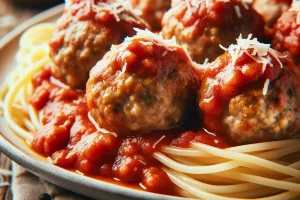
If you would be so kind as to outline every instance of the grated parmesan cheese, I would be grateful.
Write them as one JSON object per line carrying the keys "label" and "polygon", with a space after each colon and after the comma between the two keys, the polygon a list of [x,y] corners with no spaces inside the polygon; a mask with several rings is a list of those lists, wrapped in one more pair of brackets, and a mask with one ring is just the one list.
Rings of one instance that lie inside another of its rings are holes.
{"label": "grated parmesan cheese", "polygon": [[265,83],[264,82],[263,92],[262,92],[264,96],[267,94],[268,89],[270,81],[270,79],[267,79]]}
{"label": "grated parmesan cheese", "polygon": [[122,68],[122,71],[120,72],[125,73],[127,68],[127,63],[126,61]]}
{"label": "grated parmesan cheese", "polygon": [[[196,7],[200,5],[200,4],[204,2],[206,7],[208,8],[211,7],[212,1],[213,0],[185,0],[185,3],[188,9],[188,12],[189,10],[192,14],[193,10],[192,7]],[[247,5],[253,3],[253,0],[240,0],[240,1],[244,8],[248,10],[249,9],[249,5]],[[215,0],[215,2],[230,2],[230,0]],[[180,7],[183,5],[179,3],[178,2],[177,6]],[[183,1],[182,3],[184,3]]]}
{"label": "grated parmesan cheese", "polygon": [[139,41],[139,43],[146,46],[151,45],[153,45],[153,43],[149,41],[150,42],[143,41]]}
{"label": "grated parmesan cheese", "polygon": [[[258,42],[257,38],[255,38],[251,39],[252,35],[250,34],[247,39],[243,39],[241,35],[237,39],[237,44],[232,44],[227,48],[224,47],[220,45],[220,46],[223,50],[227,51],[231,54],[232,60],[232,64],[234,65],[238,57],[244,53],[245,53],[257,62],[266,65],[270,63],[272,59],[271,58],[268,54],[272,55],[280,65],[282,69],[283,66],[279,58],[283,58],[283,56],[281,56],[274,50],[270,47],[270,44],[267,44]],[[248,51],[249,49],[253,49],[253,51],[251,55]]]}
{"label": "grated parmesan cheese", "polygon": [[145,162],[140,159],[138,160],[141,164],[146,165],[146,162]]}
{"label": "grated parmesan cheese", "polygon": [[161,55],[164,57],[167,55],[168,51],[166,51]]}
{"label": "grated parmesan cheese", "polygon": [[117,134],[113,132],[108,131],[102,128],[100,128],[98,124],[90,113],[89,111],[88,114],[88,118],[92,123],[98,132],[105,133],[105,134],[109,133],[116,137],[117,137]]}
{"label": "grated parmesan cheese", "polygon": [[158,140],[154,143],[153,147],[155,150],[156,145],[160,143],[166,136],[164,135],[162,136],[161,136],[159,140]]}
{"label": "grated parmesan cheese", "polygon": [[241,18],[242,16],[240,8],[237,4],[236,6],[235,4],[234,9],[238,18]]}
{"label": "grated parmesan cheese", "polygon": [[300,1],[298,0],[294,0],[291,6],[290,10],[293,11],[297,11],[296,24],[299,25],[300,23]]}
{"label": "grated parmesan cheese", "polygon": [[145,186],[141,183],[139,183],[139,185],[142,189],[147,190],[147,187]]}
{"label": "grated parmesan cheese", "polygon": [[209,59],[207,58],[206,57],[202,65],[207,65],[209,63]]}
{"label": "grated parmesan cheese", "polygon": [[187,8],[190,13],[193,13],[189,0],[186,0],[186,2]]}
{"label": "grated parmesan cheese", "polygon": [[144,39],[148,40],[152,43],[156,44],[156,45],[165,47],[167,50],[172,51],[175,49],[173,48],[181,48],[177,43],[175,37],[169,40],[165,39],[163,39],[161,35],[156,35],[158,34],[153,33],[147,29],[145,30],[143,30],[136,28],[133,29],[138,33],[135,36],[131,37],[129,37],[125,38],[125,41],[130,41],[136,39]]}
{"label": "grated parmesan cheese", "polygon": [[71,5],[70,0],[66,0],[66,5],[65,3],[66,8],[70,7],[75,10],[84,6],[83,5],[85,2],[85,8],[87,13],[91,11],[91,10],[95,12],[108,11],[113,14],[116,20],[116,21],[120,21],[120,17],[119,16],[122,12],[127,11],[131,13],[134,17],[138,19],[140,18],[139,15],[141,14],[138,10],[133,8],[130,2],[130,0],[114,1],[114,0],[106,2],[101,2],[95,3],[94,0],[86,0],[81,2],[76,5]]}
{"label": "grated parmesan cheese", "polygon": [[80,172],[79,170],[75,170],[75,174],[76,173],[80,175],[84,176],[84,173]]}
{"label": "grated parmesan cheese", "polygon": [[[227,48],[224,47],[220,45],[221,48],[226,51],[231,55],[231,65],[235,65],[237,59],[244,53],[246,54],[256,62],[262,64],[262,73],[264,73],[267,66],[273,67],[272,60],[273,57],[279,64],[282,69],[283,65],[280,60],[280,58],[283,58],[287,56],[282,56],[277,52],[270,47],[270,44],[266,44],[258,42],[257,38],[255,38],[251,39],[252,35],[251,34],[245,39],[243,39],[241,35],[237,39],[237,44],[232,44]],[[267,92],[270,80],[268,78],[264,85],[263,92],[264,96]],[[249,49],[253,49],[252,53],[249,52]]]}
{"label": "grated parmesan cheese", "polygon": [[[247,3],[249,2],[241,1],[241,2],[243,6],[246,10],[249,10],[249,7]],[[251,2],[252,4],[252,1]]]}
{"label": "grated parmesan cheese", "polygon": [[[211,3],[211,0],[185,0],[185,3],[189,12],[192,13],[193,13],[193,9],[191,8],[196,7],[197,7],[202,3],[204,2],[206,7],[208,7],[206,8],[210,7]],[[177,5],[181,7],[183,5],[179,4]]]}
{"label": "grated parmesan cheese", "polygon": [[210,0],[205,0],[205,5],[208,9],[210,6]]}

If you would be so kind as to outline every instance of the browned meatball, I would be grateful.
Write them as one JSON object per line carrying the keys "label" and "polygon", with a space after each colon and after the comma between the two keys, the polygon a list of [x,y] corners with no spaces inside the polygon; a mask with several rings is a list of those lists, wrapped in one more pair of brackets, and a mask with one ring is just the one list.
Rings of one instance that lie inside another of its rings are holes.
{"label": "browned meatball", "polygon": [[289,57],[294,60],[295,63],[299,65],[300,63],[300,21],[299,17],[300,7],[300,2],[297,2],[288,10],[284,12],[274,25],[274,34],[272,44],[274,49],[278,50],[279,51],[286,52]]}
{"label": "browned meatball", "polygon": [[167,129],[178,125],[185,120],[190,107],[196,103],[195,93],[196,81],[190,59],[187,54],[182,48],[175,44],[167,44],[171,41],[162,40],[159,36],[149,32],[140,30],[138,35],[115,47],[105,55],[103,59],[91,70],[90,77],[87,84],[87,97],[88,105],[91,114],[100,127],[116,133],[120,135],[130,135],[147,133],[153,130],[158,130]]}
{"label": "browned meatball", "polygon": [[[125,7],[122,6],[123,4],[113,0],[106,1],[106,3],[101,2],[97,4],[92,4],[93,1],[73,0],[66,7],[62,17],[58,20],[50,45],[50,56],[55,64],[52,70],[55,77],[72,88],[81,89],[85,89],[86,82],[88,78],[90,69],[96,64],[110,48],[112,44],[118,44],[122,42],[126,36],[130,36],[134,34],[133,27],[138,27],[145,28],[149,26],[146,23]],[[120,11],[115,11],[117,7]]]}
{"label": "browned meatball", "polygon": [[300,109],[299,105],[300,97],[300,92],[299,88],[300,86],[299,77],[296,76],[291,68],[295,67],[290,63],[286,63],[279,77],[272,81],[266,95],[263,95],[262,89],[253,89],[235,97],[229,102],[229,111],[228,115],[225,119],[225,123],[228,128],[230,137],[239,144],[250,143],[254,143],[268,141],[293,138],[298,134],[300,134]]}
{"label": "browned meatball", "polygon": [[241,34],[245,37],[250,33],[259,39],[264,37],[264,23],[262,17],[249,5],[236,0],[224,1],[218,1],[214,0],[210,1],[194,0],[177,0],[171,5],[175,6],[164,15],[162,23],[162,34],[164,38],[171,38],[175,35],[177,42],[187,49],[194,61],[202,63],[207,59],[212,62],[217,56],[221,55],[224,51],[218,47],[220,45],[227,46],[232,43],[234,43],[236,38]]}
{"label": "browned meatball", "polygon": [[154,31],[160,31],[161,29],[161,21],[164,14],[171,6],[171,0],[130,0],[133,7],[140,10],[141,12],[141,17],[146,21],[147,21]]}
{"label": "browned meatball", "polygon": [[253,4],[253,8],[260,14],[262,15],[267,26],[272,27],[276,21],[281,15],[281,14],[289,8],[292,2],[292,0],[254,0]]}
{"label": "browned meatball", "polygon": [[292,138],[296,136],[300,133],[300,74],[299,70],[291,60],[281,57],[279,53],[270,48],[268,45],[249,40],[239,39],[238,45],[232,45],[226,53],[219,57],[203,71],[203,81],[200,93],[201,96],[199,104],[203,114],[205,127],[210,130],[228,135],[232,140],[238,144],[242,144],[253,143]]}

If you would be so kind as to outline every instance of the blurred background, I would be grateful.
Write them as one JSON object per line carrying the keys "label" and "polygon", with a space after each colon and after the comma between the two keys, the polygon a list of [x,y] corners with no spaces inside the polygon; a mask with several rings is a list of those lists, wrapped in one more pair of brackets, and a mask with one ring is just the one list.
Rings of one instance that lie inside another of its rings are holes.
{"label": "blurred background", "polygon": [[33,16],[41,12],[54,6],[64,2],[64,0],[0,0],[0,39],[15,27],[28,19]]}
{"label": "blurred background", "polygon": [[[0,39],[10,31],[23,22],[27,20],[33,16],[50,8],[56,5],[60,4],[64,2],[63,0],[0,0]],[[11,164],[9,159],[0,152],[0,170],[3,169],[11,170]],[[11,200],[11,193],[9,187],[0,187],[0,200]],[[11,179],[8,177],[0,177],[0,181],[2,178],[2,183],[5,182],[10,183]]]}

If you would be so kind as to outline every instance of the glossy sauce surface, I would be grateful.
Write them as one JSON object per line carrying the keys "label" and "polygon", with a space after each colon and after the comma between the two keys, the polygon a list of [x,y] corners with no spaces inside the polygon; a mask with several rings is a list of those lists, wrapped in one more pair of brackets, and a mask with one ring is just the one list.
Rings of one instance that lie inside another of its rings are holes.
{"label": "glossy sauce surface", "polygon": [[162,145],[170,145],[180,147],[187,147],[190,142],[201,142],[210,145],[222,148],[232,146],[226,139],[217,135],[207,132],[200,127],[198,116],[195,116],[197,123],[193,122],[189,122],[177,128],[163,131],[156,131],[149,134],[127,137],[120,137],[113,133],[106,132],[97,130],[89,116],[85,95],[83,91],[76,91],[59,84],[51,75],[50,66],[46,66],[33,77],[33,83],[36,89],[31,101],[34,108],[40,112],[42,120],[43,126],[36,134],[32,143],[32,148],[37,152],[43,155],[51,158],[54,164],[69,170],[76,171],[95,178],[103,180],[109,180],[114,183],[118,182],[129,187],[144,189],[148,191],[167,194],[175,194],[173,186],[165,172],[160,167],[160,163],[152,157],[153,152],[158,151]]}
{"label": "glossy sauce surface", "polygon": [[[236,96],[245,92],[246,91],[254,88],[262,90],[267,79],[272,80],[278,77],[282,69],[279,62],[275,62],[267,65],[263,70],[263,64],[257,62],[244,53],[232,64],[232,57],[229,53],[225,53],[216,59],[209,67],[202,71],[201,80],[202,78],[203,83],[200,90],[201,98],[200,96],[199,106],[203,113],[205,127],[211,131],[221,133],[226,129],[223,123],[224,116],[227,112],[229,101]],[[253,49],[249,51],[251,55]]]}

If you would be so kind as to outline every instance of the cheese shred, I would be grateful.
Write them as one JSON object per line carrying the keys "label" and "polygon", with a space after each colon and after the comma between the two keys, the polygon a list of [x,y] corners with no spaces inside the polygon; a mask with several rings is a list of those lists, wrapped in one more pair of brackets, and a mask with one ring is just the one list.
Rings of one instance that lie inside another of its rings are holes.
{"label": "cheese shred", "polygon": [[234,6],[234,7],[237,17],[240,18],[242,17],[241,11],[239,6],[237,5]]}
{"label": "cheese shred", "polygon": [[81,2],[77,4],[73,4],[68,0],[66,2],[66,8],[70,7],[71,9],[78,10],[76,9],[81,8],[85,5],[86,12],[88,13],[91,11],[93,11],[97,13],[103,11],[108,11],[113,14],[115,18],[118,22],[121,20],[120,15],[122,12],[126,11],[130,13],[133,17],[134,18],[138,19],[141,13],[136,9],[133,8],[129,0],[116,1],[112,0],[107,2],[99,2],[95,3],[95,0],[89,0],[81,1]]}
{"label": "cheese shred", "polygon": [[267,79],[264,84],[263,91],[263,92],[264,97],[267,93],[269,87],[270,81],[270,79]]}
{"label": "cheese shred", "polygon": [[[281,63],[280,58],[283,58],[287,56],[282,56],[277,52],[270,47],[270,44],[267,44],[258,42],[257,38],[250,39],[252,38],[252,34],[251,34],[245,39],[243,39],[241,35],[237,39],[237,44],[232,44],[227,48],[224,47],[220,45],[221,48],[226,51],[231,55],[231,65],[235,65],[237,60],[241,55],[245,53],[247,55],[256,62],[262,64],[262,73],[264,73],[267,67],[268,66],[273,67],[272,59],[276,59],[274,60],[279,64],[281,68],[283,68],[283,64]],[[271,80],[267,79],[264,85],[263,91],[263,95],[266,95],[267,93],[270,81]]]}
{"label": "cheese shred", "polygon": [[300,1],[298,0],[294,0],[290,8],[290,11],[297,11],[296,24],[299,25],[300,23]]}
{"label": "cheese shred", "polygon": [[[185,0],[185,3],[187,7],[187,10],[192,13],[193,11],[192,7],[197,7],[202,3],[204,2],[206,7],[206,8],[210,8],[212,3],[212,0]],[[253,0],[242,0],[238,1],[241,2],[242,6],[247,10],[249,9],[249,5],[247,4],[252,4],[253,2]],[[230,0],[216,0],[214,1],[221,2],[230,2]],[[180,3],[178,3],[177,6],[182,6],[182,4]],[[236,9],[235,7],[234,9]]]}
{"label": "cheese shred", "polygon": [[[263,72],[266,67],[266,66],[271,64],[272,58],[273,58],[278,62],[282,69],[283,66],[280,60],[280,58],[282,58],[286,56],[282,56],[277,52],[270,47],[270,44],[267,44],[258,42],[257,38],[255,38],[251,39],[252,35],[250,33],[246,39],[242,38],[241,34],[237,40],[237,44],[232,44],[227,48],[224,47],[220,45],[221,48],[231,54],[232,60],[232,65],[235,65],[236,61],[238,57],[245,53],[255,61],[259,63],[263,64]],[[253,50],[251,54],[250,55],[249,50]]]}
{"label": "cheese shred", "polygon": [[[130,41],[136,39],[143,39],[148,40],[156,45],[165,47],[166,49],[170,51],[174,51],[174,48],[181,48],[177,43],[175,37],[169,40],[165,39],[163,39],[161,35],[156,34],[146,29],[147,30],[137,29],[139,28],[134,28],[137,34],[135,36],[126,38],[125,41]],[[143,42],[143,44],[148,44],[148,42]]]}

